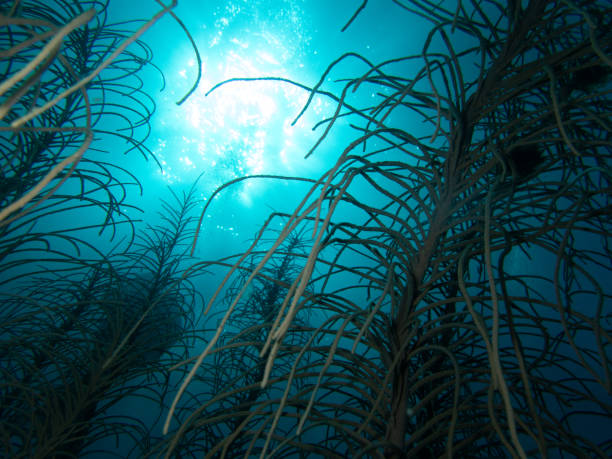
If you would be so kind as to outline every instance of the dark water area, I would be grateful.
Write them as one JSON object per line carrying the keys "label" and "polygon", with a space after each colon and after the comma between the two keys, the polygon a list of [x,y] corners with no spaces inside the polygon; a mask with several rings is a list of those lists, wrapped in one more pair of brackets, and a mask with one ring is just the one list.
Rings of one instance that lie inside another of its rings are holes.
{"label": "dark water area", "polygon": [[151,1],[0,0],[0,457],[80,458],[141,457],[608,457],[612,455],[611,197],[612,185],[612,1],[575,1],[267,0],[182,0],[171,6]]}

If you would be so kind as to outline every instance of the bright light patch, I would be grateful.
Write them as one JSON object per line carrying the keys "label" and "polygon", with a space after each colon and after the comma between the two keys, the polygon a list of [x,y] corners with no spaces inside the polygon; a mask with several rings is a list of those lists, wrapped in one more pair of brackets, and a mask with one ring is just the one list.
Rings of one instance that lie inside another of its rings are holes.
{"label": "bright light patch", "polygon": [[[176,94],[184,89],[179,89],[173,94],[165,94],[167,104],[166,113],[157,119],[167,137],[159,140],[155,153],[162,161],[164,172],[159,176],[169,183],[176,181],[187,182],[202,174],[199,184],[207,195],[219,186],[240,176],[268,173],[285,175],[297,167],[291,162],[301,158],[310,141],[313,109],[323,110],[320,96],[314,99],[307,115],[303,116],[294,127],[291,123],[308,98],[309,93],[292,85],[276,81],[231,81],[220,86],[206,97],[205,93],[218,83],[226,80],[291,74],[287,67],[297,69],[295,48],[292,44],[296,37],[286,33],[287,29],[268,27],[259,29],[252,23],[249,30],[237,29],[236,12],[225,9],[218,13],[212,33],[198,39],[216,47],[216,51],[202,55],[202,69],[206,68],[198,88],[180,107],[176,108]],[[261,180],[246,180],[229,189],[243,206],[250,207],[256,203],[258,194],[264,188]],[[180,83],[188,90],[198,62],[187,54],[177,66]],[[234,229],[225,227],[228,232]]]}
{"label": "bright light patch", "polygon": [[230,41],[243,49],[245,49],[249,47],[249,44],[241,41],[236,38],[232,38]]}
{"label": "bright light patch", "polygon": [[252,207],[253,203],[253,200],[250,194],[251,193],[249,193],[245,191],[241,191],[239,194],[240,202],[246,207]]}
{"label": "bright light patch", "polygon": [[268,118],[272,116],[276,111],[277,106],[273,98],[268,96],[264,94],[261,94],[257,102],[261,111],[261,113],[264,118]]}
{"label": "bright light patch", "polygon": [[280,64],[273,56],[266,52],[262,51],[258,51],[257,53],[260,58],[264,61],[271,64],[276,65],[280,65]]}
{"label": "bright light patch", "polygon": [[281,161],[284,165],[288,165],[289,162],[287,158],[286,152],[284,149],[280,151],[279,156],[281,160]]}
{"label": "bright light patch", "polygon": [[178,159],[187,166],[192,166],[194,165],[192,161],[188,158],[190,157],[184,156],[186,157],[182,157]]}
{"label": "bright light patch", "polygon": [[283,131],[286,136],[291,136],[294,134],[295,126],[293,126],[292,127],[291,122],[288,118],[283,124]]}
{"label": "bright light patch", "polygon": [[194,107],[189,107],[188,112],[189,113],[188,118],[190,123],[192,127],[196,128],[199,127],[201,118],[200,110],[197,107],[193,106]]}

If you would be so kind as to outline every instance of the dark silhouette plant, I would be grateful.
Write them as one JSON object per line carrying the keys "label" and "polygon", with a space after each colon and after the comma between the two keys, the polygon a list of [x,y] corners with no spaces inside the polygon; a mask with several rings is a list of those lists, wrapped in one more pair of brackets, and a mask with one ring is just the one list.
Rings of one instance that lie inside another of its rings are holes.
{"label": "dark silhouette plant", "polygon": [[[120,195],[125,193],[125,183],[137,180],[124,170],[95,155],[90,147],[104,151],[108,146],[104,142],[122,140],[127,146],[123,153],[136,149],[148,158],[155,158],[144,144],[150,132],[149,119],[155,108],[154,100],[144,90],[140,74],[145,67],[156,68],[151,62],[152,54],[148,46],[138,38],[164,15],[169,14],[185,28],[171,10],[177,2],[165,6],[149,20],[109,24],[106,17],[107,0],[72,1],[68,0],[4,2],[1,6],[3,32],[0,36],[3,63],[0,80],[0,140],[2,144],[0,194],[0,222],[2,228],[45,203],[71,176],[80,186],[80,194],[84,199],[98,191],[90,200],[107,210],[107,224],[122,213],[118,211],[124,202]],[[118,196],[108,191],[117,188]],[[183,102],[192,90],[177,103]],[[89,163],[79,166],[82,159]],[[201,60],[194,45],[196,57]]]}
{"label": "dark silhouette plant", "polygon": [[[257,428],[260,421],[270,415],[272,407],[279,402],[278,394],[260,385],[264,373],[266,360],[260,353],[273,320],[281,307],[287,291],[305,261],[305,234],[296,233],[286,240],[257,278],[251,284],[244,300],[236,304],[230,332],[221,338],[219,347],[213,351],[210,362],[206,362],[184,400],[176,409],[180,430],[159,444],[149,453],[152,458],[163,452],[181,457],[194,457],[201,454],[237,457],[255,455],[261,448],[250,443],[249,436],[231,434],[246,429]],[[285,351],[289,357],[306,343],[306,333],[312,329],[305,316],[296,320],[281,352],[273,378],[285,378],[291,367],[291,358],[282,363]],[[260,251],[250,253],[248,266],[238,271],[230,286],[224,294],[224,304],[231,305],[238,291],[244,287],[251,273],[265,252],[261,246],[264,241],[260,241]],[[220,264],[227,266],[227,260]]]}
{"label": "dark silhouette plant", "polygon": [[186,348],[193,343],[196,317],[197,294],[191,281],[183,277],[181,263],[185,257],[189,241],[193,236],[193,221],[189,215],[195,204],[193,189],[175,202],[163,204],[163,225],[148,228],[138,239],[132,251],[108,256],[90,269],[85,265],[80,272],[47,276],[32,280],[22,293],[2,296],[0,323],[1,374],[0,433],[3,439],[3,455],[7,457],[78,457],[110,438],[128,438],[140,448],[141,439],[148,438],[154,421],[129,414],[109,414],[110,408],[131,398],[146,406],[153,402],[162,407],[168,387],[168,367],[184,358]]}
{"label": "dark silhouette plant", "polygon": [[168,367],[184,358],[185,346],[192,345],[197,295],[190,280],[182,276],[181,260],[186,256],[185,240],[192,238],[191,218],[195,189],[163,205],[162,225],[141,227],[136,238],[137,221],[130,216],[136,209],[127,198],[130,188],[141,188],[138,179],[112,156],[138,151],[148,158],[154,158],[145,146],[155,105],[143,86],[141,74],[146,67],[153,67],[151,50],[138,37],[177,4],[161,5],[159,13],[148,20],[110,24],[106,15],[107,1],[0,1],[0,331],[0,441],[2,457],[78,457],[107,450],[109,438],[139,452],[156,420],[112,412],[131,400],[144,404],[156,402],[160,416],[168,389]]}
{"label": "dark silhouette plant", "polygon": [[[87,239],[88,232],[94,236],[109,235],[111,240],[118,230],[124,236],[135,223],[125,212],[137,209],[126,200],[129,187],[140,186],[137,178],[100,151],[109,139],[120,145],[126,143],[126,149],[112,152],[120,155],[134,149],[149,157],[150,153],[143,143],[149,135],[149,120],[155,106],[152,100],[141,88],[141,81],[136,75],[152,59],[148,46],[133,37],[128,24],[117,26],[107,23],[105,2],[77,2],[59,0],[51,2],[12,2],[3,7],[2,72],[0,141],[2,145],[0,156],[0,248],[1,282],[8,282],[34,270],[31,264],[44,259],[62,264],[61,269],[68,269],[73,257],[103,257]],[[50,101],[56,101],[31,119],[25,119]],[[70,92],[85,76],[91,79],[78,90]],[[130,51],[116,52],[132,41]],[[88,217],[74,218],[77,212]],[[42,62],[30,69],[40,58]],[[122,58],[113,59],[114,53]]]}
{"label": "dark silhouette plant", "polygon": [[[326,137],[335,125],[347,119],[355,133],[333,165],[314,185],[285,223],[277,239],[253,271],[247,261],[258,240],[230,267],[230,273],[247,269],[250,275],[227,309],[211,342],[195,361],[176,398],[189,394],[189,384],[206,374],[209,359],[229,344],[221,333],[230,332],[238,305],[289,236],[298,229],[312,228],[312,240],[304,267],[289,288],[259,355],[267,361],[260,386],[280,395],[271,406],[248,412],[251,420],[220,431],[213,438],[225,435],[211,451],[229,455],[227,446],[236,440],[251,445],[245,456],[286,457],[313,453],[327,457],[543,457],[564,455],[610,457],[612,450],[609,433],[611,414],[610,331],[610,223],[611,107],[609,86],[585,70],[612,67],[612,10],[608,2],[580,2],[565,0],[427,2],[395,0],[411,20],[426,20],[432,24],[421,53],[374,64],[354,52],[339,57],[311,89],[305,111],[315,97],[326,97],[338,104],[334,115],[318,124],[326,128],[312,150],[324,150]],[[310,330],[305,344],[288,350],[286,341],[298,315],[307,311],[323,318],[320,326]],[[362,74],[336,80],[342,87],[336,92],[330,81],[338,63],[351,59],[364,67]],[[244,386],[211,397],[194,415],[248,387]],[[246,414],[243,407],[227,404],[224,419]],[[260,367],[257,359],[241,361],[245,373]],[[365,0],[347,25],[369,9]],[[269,218],[258,235],[262,238],[274,218]],[[284,370],[289,353],[294,355],[291,369]],[[307,87],[276,76],[268,79]],[[597,423],[602,430],[584,428]],[[192,421],[182,416],[187,430]]]}

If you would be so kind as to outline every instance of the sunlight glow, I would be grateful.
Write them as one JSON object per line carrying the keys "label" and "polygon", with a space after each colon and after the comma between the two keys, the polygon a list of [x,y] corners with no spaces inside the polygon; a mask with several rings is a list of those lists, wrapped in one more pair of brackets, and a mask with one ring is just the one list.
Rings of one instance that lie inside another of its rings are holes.
{"label": "sunlight glow", "polygon": [[[230,2],[217,12],[214,27],[204,36],[194,38],[215,48],[213,52],[201,54],[202,78],[197,89],[180,107],[176,107],[176,95],[189,85],[198,64],[191,54],[176,56],[175,69],[180,85],[161,95],[159,126],[159,132],[163,132],[164,138],[159,140],[154,152],[164,171],[156,169],[157,177],[167,183],[188,182],[200,177],[200,185],[209,192],[229,181],[242,176],[262,174],[295,175],[298,161],[302,160],[314,137],[320,134],[310,129],[330,105],[315,96],[306,114],[292,127],[292,122],[308,98],[309,93],[291,84],[275,81],[233,81],[216,88],[209,96],[204,94],[220,82],[236,78],[251,78],[292,75],[303,67],[297,52],[296,43],[306,43],[299,31],[300,14],[287,15],[273,26],[249,23],[247,29],[237,25],[236,18],[240,10],[248,7],[234,2]],[[241,204],[247,207],[252,206],[263,189],[261,180],[246,180],[232,189]]]}

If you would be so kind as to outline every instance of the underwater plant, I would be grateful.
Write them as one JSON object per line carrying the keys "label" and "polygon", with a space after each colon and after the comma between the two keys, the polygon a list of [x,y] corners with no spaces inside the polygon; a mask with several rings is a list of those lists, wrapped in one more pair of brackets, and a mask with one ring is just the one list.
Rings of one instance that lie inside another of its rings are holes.
{"label": "underwater plant", "polygon": [[[98,237],[109,235],[111,241],[118,232],[126,236],[134,224],[125,211],[136,210],[126,199],[129,187],[141,185],[133,174],[115,163],[107,151],[109,140],[120,139],[126,146],[123,151],[113,147],[112,155],[136,150],[147,156],[151,156],[144,143],[149,134],[149,119],[156,106],[141,87],[141,82],[135,74],[150,62],[151,52],[145,44],[132,38],[127,23],[117,26],[107,23],[105,1],[79,2],[59,0],[51,2],[24,1],[4,3],[2,7],[2,72],[0,141],[2,145],[0,156],[0,249],[1,283],[10,283],[22,276],[34,274],[32,264],[44,259],[61,265],[57,269],[68,269],[73,258],[104,257],[87,239],[88,233]],[[120,49],[131,42],[130,51]],[[73,219],[77,212],[84,217]],[[82,86],[84,75],[89,80]]]}
{"label": "underwater plant", "polygon": [[0,454],[4,457],[79,457],[111,450],[105,442],[121,440],[123,448],[141,449],[141,441],[149,437],[156,419],[139,419],[124,409],[119,415],[112,410],[135,401],[163,406],[168,387],[168,367],[184,358],[185,348],[193,339],[195,305],[199,299],[190,280],[182,275],[181,261],[187,258],[186,240],[193,238],[191,212],[196,204],[193,190],[163,205],[162,226],[139,226],[129,213],[140,210],[127,201],[128,190],[142,188],[134,174],[117,164],[117,156],[136,150],[148,158],[155,158],[145,145],[155,104],[143,86],[140,73],[153,66],[151,49],[137,38],[177,3],[164,6],[150,20],[110,24],[106,17],[107,1],[18,1],[0,1],[0,329]]}
{"label": "underwater plant", "polygon": [[[267,359],[260,386],[279,396],[264,411],[257,404],[225,405],[223,418],[207,419],[208,426],[239,415],[258,420],[222,428],[213,438],[223,437],[208,455],[225,456],[234,441],[250,445],[242,457],[301,457],[309,453],[327,457],[456,457],[611,456],[612,405],[610,299],[611,169],[612,148],[610,88],[579,69],[612,67],[612,8],[608,2],[530,0],[522,2],[394,0],[406,13],[407,20],[421,19],[432,23],[421,53],[377,63],[351,52],[333,62],[313,87],[301,116],[315,97],[328,97],[337,105],[334,115],[318,124],[325,130],[308,155],[325,151],[328,132],[347,119],[355,133],[331,168],[315,182],[298,207],[284,221],[283,229],[254,269],[247,262],[259,239],[229,267],[229,274],[247,269],[249,277],[226,309],[211,341],[190,367],[174,402],[192,391],[190,384],[205,376],[217,349],[227,348],[237,307],[294,231],[310,229],[312,237],[303,267],[290,285],[271,325],[259,357]],[[323,317],[319,326],[310,328],[301,346],[291,347],[287,342],[299,315],[306,313]],[[336,92],[330,78],[342,61],[356,60],[364,67],[363,73],[338,80],[343,86]],[[227,393],[215,394],[188,418],[180,413],[187,430],[206,404],[222,402],[251,387],[252,381]],[[260,367],[257,358],[241,361],[245,374]],[[357,95],[365,88],[377,98],[366,104]],[[276,220],[272,215],[257,236],[261,239]],[[573,86],[584,78],[590,90],[577,92]],[[369,8],[365,0],[346,26]],[[177,445],[183,430],[172,430]]]}
{"label": "underwater plant", "polygon": [[[0,38],[2,45],[0,76],[0,139],[3,148],[0,158],[0,224],[3,229],[20,218],[33,212],[45,213],[40,206],[56,209],[47,201],[60,189],[106,211],[105,227],[115,220],[126,221],[120,206],[129,206],[125,201],[125,183],[140,183],[133,175],[108,158],[109,145],[113,145],[113,154],[125,154],[133,150],[139,151],[146,158],[155,158],[145,144],[150,132],[149,120],[155,108],[155,102],[144,89],[140,75],[146,67],[155,69],[150,48],[138,38],[167,13],[183,26],[171,10],[177,2],[165,6],[149,20],[109,24],[107,18],[108,0],[75,1],[71,0],[34,1],[4,1],[0,6],[2,32]],[[72,182],[77,190],[73,192],[66,182]],[[122,152],[114,145],[127,144]],[[176,103],[182,103],[193,89]]]}
{"label": "underwater plant", "polygon": [[[252,456],[257,450],[253,448],[247,435],[231,435],[244,429],[256,428],[261,420],[269,415],[272,408],[279,401],[278,394],[261,386],[260,382],[264,372],[266,359],[259,355],[272,319],[276,316],[290,285],[302,264],[297,256],[305,246],[305,233],[292,234],[251,285],[243,301],[235,305],[236,316],[231,325],[231,331],[223,336],[218,347],[212,353],[211,360],[204,363],[204,370],[197,375],[187,395],[177,407],[175,423],[179,430],[157,441],[154,448],[147,452],[147,457],[155,457],[170,452],[179,457],[197,457],[203,454],[214,456],[220,454],[232,457]],[[289,357],[285,362],[280,355],[274,377],[285,378],[291,366],[291,355],[306,343],[308,332],[313,329],[308,323],[307,317],[299,317],[289,333],[281,354],[286,352]],[[243,288],[250,274],[266,251],[258,251],[250,254],[248,263],[249,267],[237,272],[230,287],[224,292],[224,302],[229,306],[235,298],[235,293]],[[224,260],[221,265],[229,265],[228,260]],[[306,259],[303,252],[302,262]]]}
{"label": "underwater plant", "polygon": [[115,406],[130,401],[145,406],[152,403],[163,406],[168,384],[168,368],[185,358],[185,350],[192,341],[199,298],[190,279],[183,278],[181,263],[185,258],[194,223],[190,214],[195,204],[192,191],[172,203],[163,203],[163,224],[149,229],[139,236],[132,251],[110,255],[91,268],[84,264],[80,271],[31,279],[20,295],[3,293],[1,299],[0,334],[0,373],[2,384],[0,395],[0,432],[4,457],[80,457],[100,450],[102,442],[114,439],[139,450],[143,439],[149,436],[152,421],[134,416],[125,411],[113,412]]}

